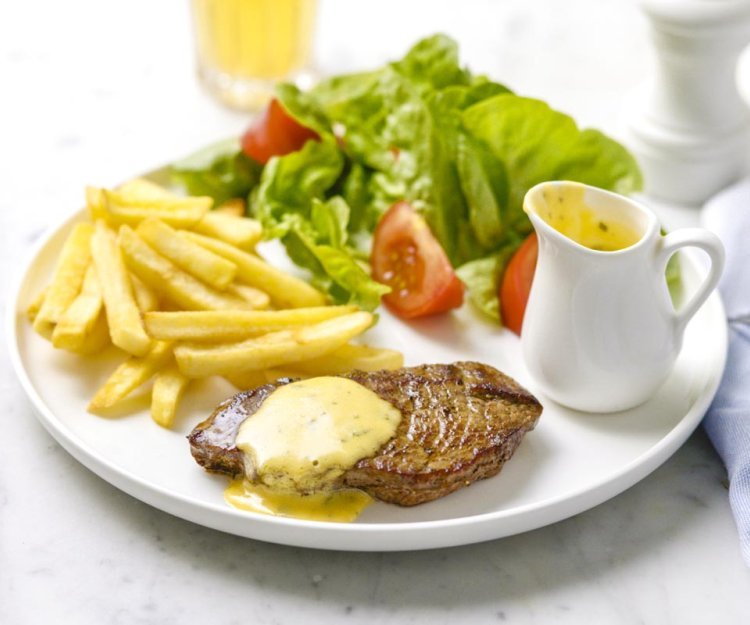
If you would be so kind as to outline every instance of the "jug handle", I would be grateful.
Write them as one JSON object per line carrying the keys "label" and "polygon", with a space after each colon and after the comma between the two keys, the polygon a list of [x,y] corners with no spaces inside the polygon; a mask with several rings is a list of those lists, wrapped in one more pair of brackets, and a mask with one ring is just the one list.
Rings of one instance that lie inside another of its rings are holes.
{"label": "jug handle", "polygon": [[660,245],[657,251],[657,262],[662,276],[670,256],[683,247],[696,247],[704,251],[710,259],[710,266],[706,277],[701,285],[682,309],[675,312],[675,327],[678,333],[682,334],[687,324],[718,284],[724,265],[725,254],[723,245],[718,237],[710,231],[700,228],[684,228],[667,234],[660,238]]}

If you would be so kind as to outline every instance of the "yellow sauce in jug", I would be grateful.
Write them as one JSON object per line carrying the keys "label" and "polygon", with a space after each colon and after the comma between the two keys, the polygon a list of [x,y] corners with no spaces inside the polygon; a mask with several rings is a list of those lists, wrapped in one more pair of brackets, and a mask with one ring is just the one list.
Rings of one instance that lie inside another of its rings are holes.
{"label": "yellow sauce in jug", "polygon": [[535,210],[536,214],[557,231],[579,244],[592,250],[610,252],[627,248],[638,242],[644,235],[633,224],[610,216],[604,217],[586,204],[584,200],[585,187],[581,185],[565,185],[545,189],[543,193],[544,205]]}

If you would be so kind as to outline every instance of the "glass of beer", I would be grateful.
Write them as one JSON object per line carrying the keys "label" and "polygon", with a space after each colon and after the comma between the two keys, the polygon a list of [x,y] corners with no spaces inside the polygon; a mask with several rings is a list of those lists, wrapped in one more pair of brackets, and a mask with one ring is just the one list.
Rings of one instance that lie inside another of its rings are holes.
{"label": "glass of beer", "polygon": [[201,81],[220,101],[233,108],[247,111],[261,109],[272,95],[274,84],[280,80],[300,82],[310,77],[310,58],[317,0],[192,0],[196,45],[198,75]]}

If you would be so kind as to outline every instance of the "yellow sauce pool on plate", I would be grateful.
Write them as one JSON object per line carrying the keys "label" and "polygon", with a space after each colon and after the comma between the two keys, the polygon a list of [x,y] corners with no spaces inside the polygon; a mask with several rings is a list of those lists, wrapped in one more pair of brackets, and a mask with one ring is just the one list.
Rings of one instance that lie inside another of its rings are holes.
{"label": "yellow sauce pool on plate", "polygon": [[341,522],[350,522],[356,519],[367,506],[373,501],[371,497],[362,491],[355,489],[342,489],[305,494],[275,491],[261,484],[253,483],[244,478],[239,478],[232,481],[224,493],[225,500],[235,508],[266,514],[316,521]]}

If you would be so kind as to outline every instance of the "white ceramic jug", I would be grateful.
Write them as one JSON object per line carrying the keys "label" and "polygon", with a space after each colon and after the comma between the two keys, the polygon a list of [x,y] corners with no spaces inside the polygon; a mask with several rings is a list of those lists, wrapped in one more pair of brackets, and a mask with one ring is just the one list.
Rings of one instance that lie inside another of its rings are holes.
{"label": "white ceramic jug", "polygon": [[[539,238],[539,256],[521,334],[523,356],[530,373],[542,391],[562,405],[589,412],[612,412],[631,408],[647,400],[666,379],[680,350],[685,326],[716,286],[723,266],[724,254],[720,239],[705,229],[687,228],[662,236],[656,216],[643,205],[617,194],[574,182],[545,182],[530,189],[523,203]],[[673,308],[665,278],[665,269],[670,256],[685,245],[702,249],[710,256],[711,267],[702,285],[679,312]]]}

